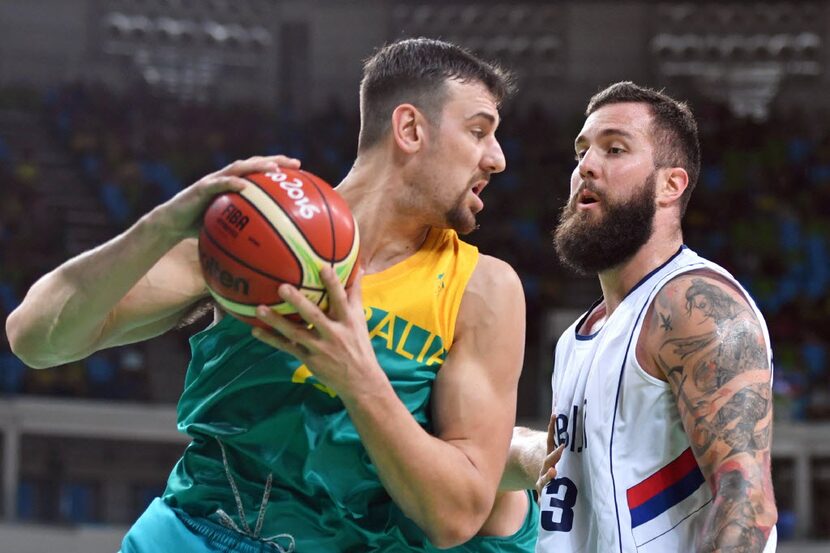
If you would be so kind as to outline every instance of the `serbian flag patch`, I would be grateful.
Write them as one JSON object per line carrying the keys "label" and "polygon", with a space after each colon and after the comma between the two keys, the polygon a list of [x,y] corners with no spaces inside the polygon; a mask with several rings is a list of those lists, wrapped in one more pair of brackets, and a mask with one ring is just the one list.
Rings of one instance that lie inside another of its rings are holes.
{"label": "serbian flag patch", "polygon": [[[627,490],[627,501],[630,514],[632,528],[638,545],[671,529],[708,502],[709,498],[705,492],[705,479],[696,462],[690,447],[674,460],[644,480]],[[696,494],[699,489],[704,491]]]}

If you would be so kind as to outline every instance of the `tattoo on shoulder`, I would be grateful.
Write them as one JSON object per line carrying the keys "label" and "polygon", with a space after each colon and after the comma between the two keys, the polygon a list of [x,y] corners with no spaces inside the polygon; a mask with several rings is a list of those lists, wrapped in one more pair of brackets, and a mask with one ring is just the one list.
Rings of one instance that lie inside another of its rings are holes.
{"label": "tattoo on shoulder", "polygon": [[702,279],[694,278],[685,295],[686,305],[686,315],[689,319],[697,312],[701,313],[705,320],[711,320],[715,327],[707,332],[689,336],[672,338],[665,341],[660,348],[661,355],[669,355],[691,363],[692,375],[695,384],[701,392],[712,393],[746,370],[769,369],[765,339],[760,325],[751,310],[715,285]]}
{"label": "tattoo on shoulder", "polygon": [[657,313],[661,319],[660,328],[668,332],[673,330],[671,322],[671,314],[664,315],[663,313]]}
{"label": "tattoo on shoulder", "polygon": [[736,300],[712,283],[700,278],[694,278],[685,295],[687,314],[691,315],[693,308],[701,311],[704,317],[712,319],[719,324],[728,319],[733,319],[742,307]]}
{"label": "tattoo on shoulder", "polygon": [[671,350],[673,354],[683,361],[687,358],[705,350],[713,345],[717,338],[716,333],[710,332],[708,333],[678,338],[674,338],[666,340],[661,348],[663,351],[667,346]]}

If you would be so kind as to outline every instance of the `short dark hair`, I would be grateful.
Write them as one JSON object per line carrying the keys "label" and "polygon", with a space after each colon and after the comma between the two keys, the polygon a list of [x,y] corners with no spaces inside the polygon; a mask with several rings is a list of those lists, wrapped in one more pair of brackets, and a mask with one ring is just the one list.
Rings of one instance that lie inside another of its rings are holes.
{"label": "short dark hair", "polygon": [[389,129],[391,114],[397,106],[403,103],[411,103],[425,114],[431,123],[437,123],[447,95],[447,81],[453,79],[462,82],[480,82],[487,88],[499,106],[514,90],[513,81],[509,73],[497,65],[480,59],[464,48],[446,42],[422,37],[402,40],[386,45],[365,61],[362,81],[360,87],[361,128],[358,147],[358,151],[362,151],[376,144]]}
{"label": "short dark hair", "polygon": [[697,123],[687,103],[677,101],[660,91],[640,86],[628,81],[613,84],[593,96],[590,100],[584,114],[588,116],[605,105],[631,102],[647,104],[652,116],[651,134],[655,150],[654,165],[659,168],[670,167],[683,167],[689,175],[688,185],[681,198],[681,218],[684,214],[700,172],[701,157]]}

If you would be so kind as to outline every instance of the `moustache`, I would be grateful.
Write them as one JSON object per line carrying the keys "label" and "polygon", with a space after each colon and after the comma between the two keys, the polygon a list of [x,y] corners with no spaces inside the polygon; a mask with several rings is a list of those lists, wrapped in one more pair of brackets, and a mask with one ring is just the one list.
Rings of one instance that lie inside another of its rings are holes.
{"label": "moustache", "polygon": [[571,196],[566,204],[565,209],[571,211],[575,210],[580,197],[585,190],[586,190],[594,195],[600,200],[604,200],[604,193],[598,190],[594,182],[590,180],[583,180],[580,184],[572,196]]}
{"label": "moustache", "polygon": [[573,196],[578,197],[582,192],[586,190],[598,196],[602,196],[600,192],[596,187],[594,181],[590,180],[583,180],[580,184],[577,190]]}

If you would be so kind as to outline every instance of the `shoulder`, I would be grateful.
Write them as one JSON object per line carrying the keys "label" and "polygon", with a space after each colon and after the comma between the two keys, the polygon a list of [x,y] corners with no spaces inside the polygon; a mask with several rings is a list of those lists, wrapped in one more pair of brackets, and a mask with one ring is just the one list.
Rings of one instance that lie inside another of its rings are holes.
{"label": "shoulder", "polygon": [[468,289],[472,288],[478,291],[507,293],[512,294],[518,293],[523,295],[523,290],[520,278],[514,269],[506,262],[492,256],[480,254],[477,264],[469,282]]}
{"label": "shoulder", "polygon": [[717,347],[719,356],[730,352],[739,358],[750,360],[756,366],[766,365],[764,350],[766,339],[762,324],[743,293],[734,282],[712,271],[695,271],[680,275],[667,282],[658,292],[649,308],[643,327],[640,340],[644,348],[641,353],[665,374],[667,368],[697,358],[699,362],[708,357],[705,353]]}
{"label": "shoulder", "polygon": [[670,280],[659,290],[654,299],[652,307],[658,311],[665,310],[672,316],[676,323],[697,326],[709,324],[717,325],[730,321],[746,319],[758,320],[746,297],[735,282],[713,271],[704,271],[691,271],[680,275]]}
{"label": "shoulder", "polygon": [[507,263],[497,258],[486,255],[481,255],[464,293],[459,312],[459,322],[461,327],[472,325],[477,326],[486,325],[497,321],[512,320],[518,316],[524,321],[525,303],[521,280],[515,270]]}
{"label": "shoulder", "polygon": [[490,392],[497,395],[515,393],[518,378],[521,372],[525,340],[526,316],[524,296],[518,274],[506,263],[490,256],[483,256],[462,296],[454,326],[454,338],[445,364],[440,372],[444,374],[443,383],[453,375],[461,383],[477,382],[477,386],[486,388],[484,374],[491,385]]}

